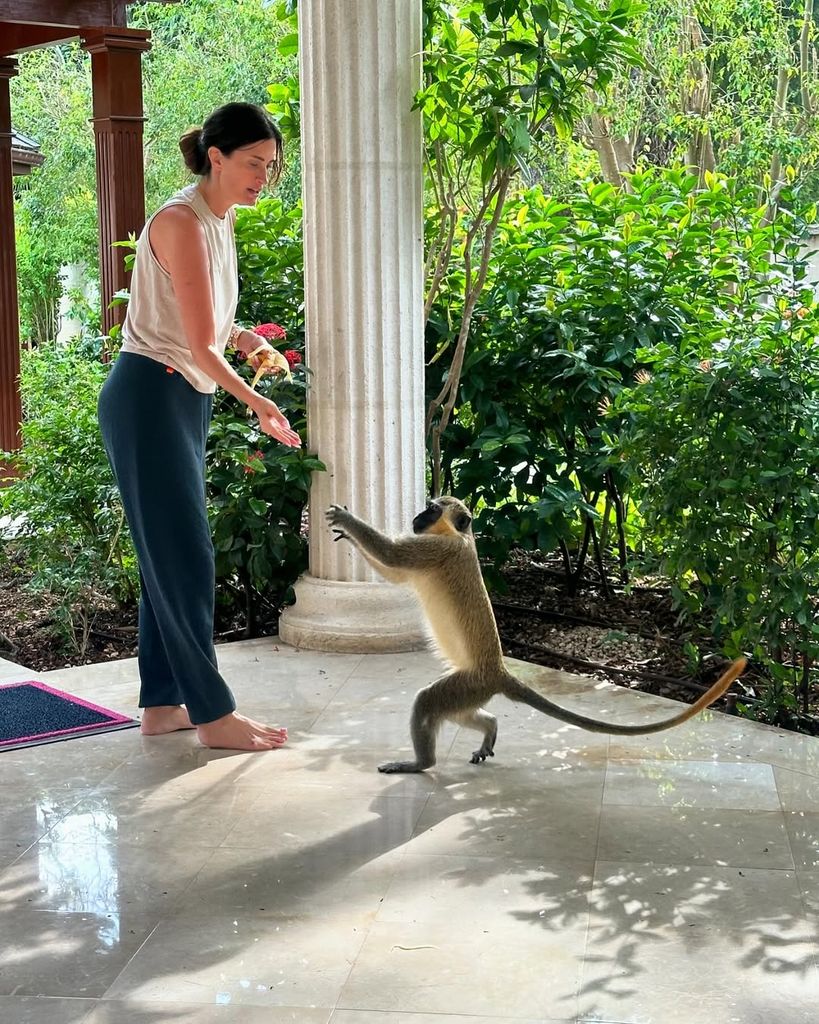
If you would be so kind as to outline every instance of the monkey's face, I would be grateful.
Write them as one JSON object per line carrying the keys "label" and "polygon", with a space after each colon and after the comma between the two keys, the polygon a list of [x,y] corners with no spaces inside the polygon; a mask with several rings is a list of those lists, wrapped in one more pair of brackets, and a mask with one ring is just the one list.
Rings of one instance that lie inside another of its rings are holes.
{"label": "monkey's face", "polygon": [[413,518],[413,530],[414,534],[433,533],[449,533],[454,532],[465,534],[470,532],[472,518],[470,512],[462,502],[452,497],[443,497],[429,501],[425,509]]}

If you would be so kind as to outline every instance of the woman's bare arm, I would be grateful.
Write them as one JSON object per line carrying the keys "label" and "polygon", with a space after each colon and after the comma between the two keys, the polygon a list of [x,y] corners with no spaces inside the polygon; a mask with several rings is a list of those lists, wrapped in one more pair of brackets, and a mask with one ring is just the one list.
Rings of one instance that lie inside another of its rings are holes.
{"label": "woman's bare arm", "polygon": [[276,405],[250,388],[225,359],[217,342],[208,254],[204,232],[196,215],[184,206],[176,205],[167,208],[155,216],[149,231],[149,242],[160,265],[169,273],[179,309],[185,337],[197,366],[216,383],[253,410],[259,418],[261,429],[286,444],[298,447],[300,440]]}

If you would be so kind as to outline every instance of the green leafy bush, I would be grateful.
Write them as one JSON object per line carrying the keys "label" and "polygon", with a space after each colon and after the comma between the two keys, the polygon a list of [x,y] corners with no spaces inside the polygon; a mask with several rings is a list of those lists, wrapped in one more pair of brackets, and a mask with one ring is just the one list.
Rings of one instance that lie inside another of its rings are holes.
{"label": "green leafy bush", "polygon": [[22,449],[1,456],[14,478],[0,491],[0,511],[10,519],[5,531],[4,554],[20,558],[31,575],[31,587],[57,596],[56,625],[72,646],[81,650],[96,609],[112,602],[133,604],[138,587],[138,572],[120,501],[98,431],[96,410],[97,398],[108,370],[83,343],[66,346],[46,345],[22,355],[20,386],[23,404]]}
{"label": "green leafy bush", "polygon": [[772,299],[748,315],[724,318],[720,337],[689,334],[676,346],[662,344],[638,354],[651,370],[637,387],[620,395],[615,411],[628,417],[620,441],[645,526],[643,537],[647,553],[673,582],[674,597],[685,614],[710,614],[713,633],[730,656],[749,651],[769,672],[769,685],[761,705],[753,710],[757,716],[782,725],[799,710],[806,712],[819,649],[816,595],[819,591],[819,552],[816,541],[819,518],[819,313],[812,290],[804,284],[798,244],[772,236],[772,249],[778,256],[766,276]]}
{"label": "green leafy bush", "polygon": [[[312,473],[325,468],[309,451],[288,449],[256,430],[256,422],[232,396],[220,391],[216,399],[207,455],[208,493],[221,600],[243,609],[246,636],[256,635],[264,623],[276,618],[282,605],[292,600],[292,585],[307,566],[307,544],[301,527]],[[306,441],[306,395],[308,376],[304,361],[304,306],[300,208],[287,210],[278,198],[269,198],[238,212],[236,234],[242,285],[237,319],[248,327],[275,321],[287,331],[287,341],[275,345],[296,355],[292,383],[268,375],[259,382],[258,389],[276,402],[302,437]],[[251,372],[243,366],[239,371],[250,378]]]}
{"label": "green leafy bush", "polygon": [[[481,510],[478,527],[484,536],[484,553],[502,563],[512,546],[562,551],[569,587],[577,583],[590,556],[602,563],[603,550],[612,543],[625,576],[631,546],[636,542],[628,516],[628,481],[616,452],[618,434],[625,420],[606,411],[624,388],[631,388],[646,360],[644,353],[661,344],[674,351],[690,336],[715,345],[727,320],[742,322],[761,303],[770,286],[769,255],[775,240],[791,231],[784,217],[773,226],[765,224],[754,194],[711,175],[704,189],[682,169],[633,175],[628,193],[606,184],[587,184],[565,200],[551,199],[535,188],[507,205],[499,228],[491,279],[476,312],[455,424],[447,431],[444,458],[446,486]],[[444,300],[435,310],[427,333],[431,360],[430,395],[440,387],[437,353],[453,342],[449,304]]]}

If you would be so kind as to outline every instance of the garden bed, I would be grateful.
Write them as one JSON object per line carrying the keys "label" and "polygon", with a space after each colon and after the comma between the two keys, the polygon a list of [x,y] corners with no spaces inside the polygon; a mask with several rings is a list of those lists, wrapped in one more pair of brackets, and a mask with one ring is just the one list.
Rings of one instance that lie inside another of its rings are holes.
{"label": "garden bed", "polygon": [[[505,653],[521,659],[590,676],[690,703],[712,684],[728,662],[712,648],[705,623],[680,627],[667,586],[643,584],[605,596],[593,571],[583,580],[574,596],[566,593],[559,560],[516,552],[502,572],[508,592],[492,596]],[[25,576],[12,564],[0,562],[0,656],[39,672],[136,656],[136,609],[97,608],[84,640],[79,634],[73,643],[59,631],[54,602],[27,589]],[[752,707],[767,685],[764,676],[752,665],[733,690],[728,709],[739,699]],[[810,696],[811,715],[781,718],[776,725],[819,735],[819,694],[815,685]],[[241,623],[217,615],[217,643],[245,638]],[[688,639],[704,654],[699,665],[693,669],[684,645]],[[276,623],[269,623],[263,632],[274,633]]]}

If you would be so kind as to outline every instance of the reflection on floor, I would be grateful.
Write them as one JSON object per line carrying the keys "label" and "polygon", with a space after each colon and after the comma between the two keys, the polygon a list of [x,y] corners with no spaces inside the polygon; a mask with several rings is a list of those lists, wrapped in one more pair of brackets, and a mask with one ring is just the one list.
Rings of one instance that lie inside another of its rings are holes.
{"label": "reflection on floor", "polygon": [[[381,776],[375,766],[409,748],[407,722],[413,694],[437,669],[428,654],[366,656],[301,653],[269,639],[222,647],[219,661],[247,714],[290,727],[286,749],[254,755],[208,752],[188,733],[145,739],[135,730],[0,753],[0,1020],[9,1024],[281,1024],[498,1024],[502,1022],[619,1022],[623,1024],[814,1024],[819,1002],[819,741],[715,714],[658,736],[620,741],[564,727],[524,707],[496,700],[500,731],[496,759],[479,767],[467,763],[476,735],[447,727],[439,738],[439,767],[421,776]],[[623,721],[647,721],[669,712],[671,702],[522,664],[527,681],[573,708]],[[46,681],[124,713],[136,714],[136,663],[127,661],[43,674]],[[5,662],[0,680],[32,677]]]}

